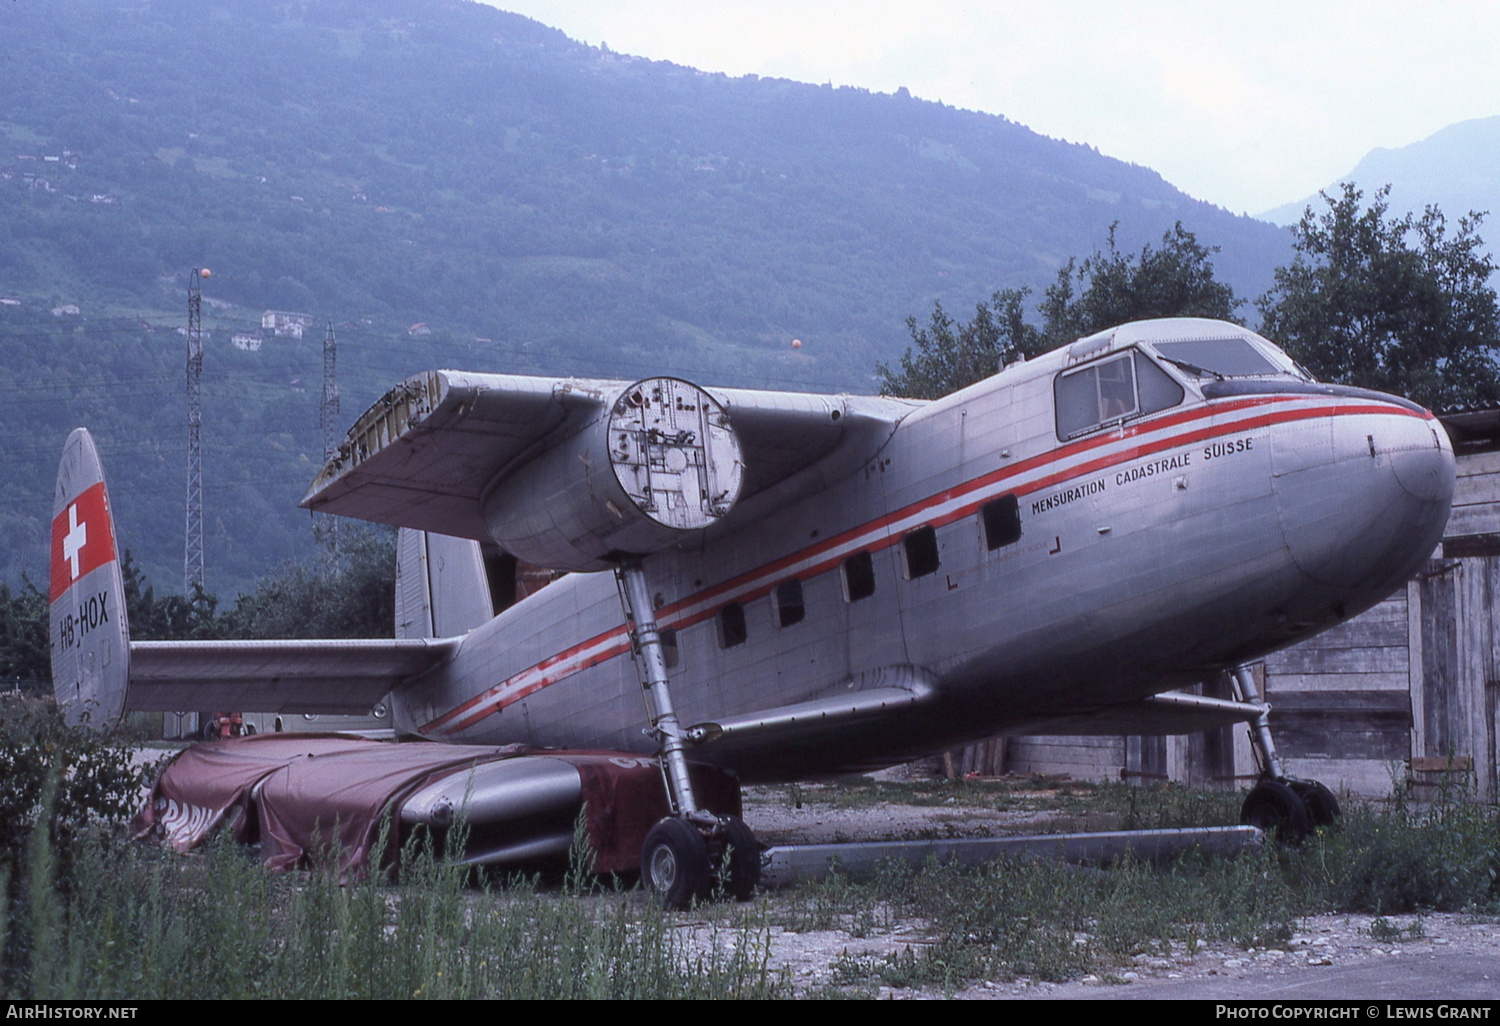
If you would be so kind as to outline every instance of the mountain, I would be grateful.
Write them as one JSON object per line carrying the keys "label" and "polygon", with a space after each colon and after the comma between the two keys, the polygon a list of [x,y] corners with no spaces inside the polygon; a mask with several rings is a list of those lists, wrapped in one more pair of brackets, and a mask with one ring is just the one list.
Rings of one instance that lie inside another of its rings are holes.
{"label": "mountain", "polygon": [[[1287,232],[1189,198],[1152,171],[1039,135],[1006,119],[896,95],[751,77],[735,79],[586,46],[534,21],[461,0],[27,0],[0,8],[0,358],[13,435],[0,464],[0,579],[42,575],[53,460],[69,427],[93,427],[112,478],[122,535],[159,586],[175,586],[181,557],[185,285],[189,268],[212,268],[204,287],[204,490],[209,588],[231,594],[275,561],[308,549],[310,530],[293,507],[321,456],[318,415],[324,323],[337,325],[344,424],[400,376],[441,364],[484,370],[623,376],[668,372],[715,384],[869,391],[875,362],[895,358],[908,341],[903,321],[941,301],[958,313],[1000,286],[1045,286],[1062,264],[1101,245],[1112,222],[1124,251],[1158,240],[1178,220],[1219,251],[1216,268],[1246,298],[1258,294],[1290,252]],[[305,335],[251,340],[266,309],[309,314]]]}
{"label": "mountain", "polygon": [[[1338,180],[1355,182],[1369,195],[1383,185],[1391,184],[1390,207],[1395,212],[1421,212],[1427,205],[1436,204],[1451,220],[1471,211],[1500,213],[1500,116],[1457,122],[1416,143],[1394,149],[1376,148],[1364,157],[1351,172]],[[1308,206],[1324,209],[1316,194],[1296,203],[1283,205],[1260,215],[1260,219],[1283,225],[1295,224]],[[1496,253],[1494,242],[1500,239],[1500,227],[1489,221],[1487,232],[1481,231],[1490,241],[1490,253]],[[1330,183],[1328,190],[1336,189],[1338,183]]]}

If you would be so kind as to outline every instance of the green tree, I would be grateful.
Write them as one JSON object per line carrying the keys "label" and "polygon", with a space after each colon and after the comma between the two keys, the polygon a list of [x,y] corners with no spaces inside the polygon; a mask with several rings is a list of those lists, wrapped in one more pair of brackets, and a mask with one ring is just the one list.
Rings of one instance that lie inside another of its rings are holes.
{"label": "green tree", "polygon": [[12,590],[8,584],[0,582],[0,686],[9,687],[18,682],[22,688],[38,689],[50,687],[49,614],[47,597],[27,579],[21,588]]}
{"label": "green tree", "polygon": [[1170,317],[1200,317],[1233,321],[1240,302],[1229,285],[1215,280],[1211,258],[1218,248],[1203,246],[1179,221],[1163,235],[1159,249],[1146,244],[1137,256],[1124,255],[1117,247],[1114,224],[1108,230],[1106,248],[1079,262],[1071,260],[1060,270],[1056,282],[1046,290],[1040,309],[1045,323],[1041,333],[1046,351],[1105,329],[1133,321]]}
{"label": "green tree", "polygon": [[121,561],[125,606],[130,635],[135,640],[179,640],[210,639],[222,636],[222,629],[217,616],[217,597],[196,584],[191,597],[178,594],[170,594],[157,598],[143,571],[127,548]]}
{"label": "green tree", "polygon": [[1392,216],[1387,207],[1388,186],[1380,188],[1366,206],[1363,193],[1352,183],[1344,183],[1338,196],[1322,195],[1326,210],[1307,209],[1295,229],[1295,262],[1275,271],[1275,284],[1259,301],[1263,331],[1321,379],[1402,394],[1435,410],[1500,400],[1500,367],[1494,352],[1500,344],[1500,309],[1489,279],[1495,268],[1477,232],[1484,215],[1473,212],[1459,219],[1457,232],[1450,234],[1445,216],[1433,205],[1419,215]]}
{"label": "green tree", "polygon": [[242,638],[332,638],[391,637],[394,631],[395,532],[382,528],[344,525],[338,557],[321,554],[311,559],[288,563],[262,578],[253,592],[239,597],[234,608],[218,619],[224,637]]}
{"label": "green tree", "polygon": [[926,327],[911,318],[906,321],[913,343],[901,357],[897,371],[884,364],[877,365],[882,394],[918,398],[938,398],[994,374],[1003,363],[1020,357],[1029,358],[1098,331],[1135,320],[1188,316],[1233,320],[1239,301],[1230,286],[1215,280],[1211,260],[1215,247],[1204,247],[1179,222],[1162,237],[1161,247],[1144,246],[1138,255],[1126,255],[1117,248],[1114,224],[1108,231],[1106,248],[1081,261],[1071,258],[1045,292],[1040,307],[1044,325],[1039,329],[1026,322],[1024,305],[1029,289],[1004,289],[977,305],[974,320],[957,325],[937,303]]}
{"label": "green tree", "polygon": [[906,320],[913,344],[900,358],[899,373],[883,363],[877,366],[882,394],[927,399],[940,397],[995,373],[1005,363],[1018,358],[1029,358],[1043,351],[1037,330],[1025,322],[1023,304],[1030,290],[1007,289],[995,292],[990,300],[977,303],[975,317],[965,324],[955,324],[939,303],[935,304],[928,326],[920,326],[913,316]]}

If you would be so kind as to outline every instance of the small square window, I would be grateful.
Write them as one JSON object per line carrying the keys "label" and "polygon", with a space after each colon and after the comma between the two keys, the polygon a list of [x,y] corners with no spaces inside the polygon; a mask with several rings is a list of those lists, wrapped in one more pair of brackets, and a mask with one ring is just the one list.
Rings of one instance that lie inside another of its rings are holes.
{"label": "small square window", "polygon": [[778,585],[775,590],[775,602],[779,626],[785,628],[802,621],[806,615],[802,587],[800,579],[793,578]]}
{"label": "small square window", "polygon": [[913,531],[904,536],[903,544],[906,560],[908,579],[914,579],[935,573],[940,566],[938,546],[934,527],[928,526]]}
{"label": "small square window", "polygon": [[1018,501],[1015,495],[1007,495],[982,506],[981,513],[987,549],[991,551],[1018,541],[1021,536],[1021,526]]}
{"label": "small square window", "polygon": [[726,649],[744,643],[748,636],[744,607],[740,602],[732,602],[721,608],[718,616],[719,638],[721,647]]}
{"label": "small square window", "polygon": [[843,570],[847,599],[850,603],[859,601],[874,594],[876,585],[871,554],[867,551],[861,551],[846,558],[843,563]]}

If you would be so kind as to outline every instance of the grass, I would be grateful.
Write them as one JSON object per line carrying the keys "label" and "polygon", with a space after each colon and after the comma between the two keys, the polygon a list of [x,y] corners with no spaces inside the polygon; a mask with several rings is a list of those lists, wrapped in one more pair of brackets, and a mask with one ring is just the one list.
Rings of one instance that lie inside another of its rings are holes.
{"label": "grass", "polygon": [[[1126,965],[1141,955],[1191,954],[1206,944],[1247,948],[1285,947],[1301,917],[1330,912],[1390,915],[1442,911],[1485,917],[1500,914],[1500,810],[1453,791],[1421,806],[1398,798],[1378,804],[1344,798],[1345,814],[1337,829],[1319,833],[1295,850],[1269,845],[1230,861],[1189,854],[1158,866],[1127,862],[1102,871],[1037,861],[1007,860],[973,871],[931,862],[916,873],[892,863],[864,882],[837,875],[796,889],[773,902],[772,923],[792,931],[842,929],[853,938],[917,930],[919,942],[882,955],[842,954],[834,964],[834,981],[844,987],[919,987],[953,990],[972,980],[1065,980]],[[838,788],[800,787],[787,794],[808,806],[849,808],[885,802],[977,808],[1007,807],[1055,812],[1128,828],[1173,828],[1234,823],[1241,794],[1179,787],[1000,781],[881,783],[866,781]],[[1378,939],[1419,939],[1421,927],[1401,929],[1378,917],[1370,932]]]}
{"label": "grass", "polygon": [[295,998],[532,998],[772,998],[790,993],[784,978],[769,968],[764,937],[750,922],[703,947],[690,946],[675,917],[636,894],[595,888],[542,894],[523,880],[507,886],[472,886],[466,874],[419,848],[405,855],[399,886],[375,878],[341,885],[332,871],[271,875],[243,853],[223,843],[186,860],[143,845],[95,844],[77,860],[70,894],[52,884],[45,844],[30,866],[32,886],[8,923],[13,954],[3,991],[8,999]]}
{"label": "grass", "polygon": [[[1447,910],[1481,918],[1500,915],[1500,812],[1459,794],[1427,804],[1347,802],[1341,826],[1291,850],[1268,845],[1229,861],[1190,854],[1162,864],[1123,862],[1106,871],[1037,861],[1001,861],[973,871],[931,861],[916,872],[892,861],[861,881],[839,874],[746,904],[718,903],[685,916],[662,911],[638,893],[600,885],[577,864],[548,892],[529,881],[483,882],[414,845],[404,854],[397,885],[379,877],[342,885],[330,871],[269,875],[246,853],[224,844],[187,859],[105,837],[78,843],[62,868],[43,832],[35,832],[0,929],[7,956],[0,973],[6,998],[339,997],[370,998],[786,997],[793,983],[772,964],[772,943],[781,934],[841,930],[855,950],[829,956],[829,981],[809,996],[861,996],[890,987],[953,991],[974,980],[1105,978],[1140,957],[1190,954],[1205,946],[1285,947],[1300,917],[1334,911],[1374,914],[1369,935],[1387,942],[1419,939],[1421,926],[1398,927],[1385,917]],[[907,785],[860,783],[849,787],[802,787],[803,802],[853,805],[876,800],[968,806],[1015,800],[1161,828],[1232,822],[1235,796],[1183,788],[938,782]],[[881,954],[862,954],[861,939],[878,940]]]}
{"label": "grass", "polygon": [[844,955],[835,966],[836,978],[845,983],[874,980],[889,986],[953,989],[972,979],[1009,980],[1022,976],[1057,982],[1130,961],[1136,954],[1192,953],[1209,940],[1259,948],[1288,942],[1298,913],[1296,895],[1283,876],[1277,850],[1265,848],[1231,862],[1190,856],[1161,867],[1128,861],[1105,871],[1036,860],[1003,860],[974,871],[932,862],[914,874],[893,866],[865,885],[839,877],[801,889],[781,923],[788,928],[827,929],[842,922],[857,937],[863,928],[915,921],[927,924],[922,944],[881,957]]}

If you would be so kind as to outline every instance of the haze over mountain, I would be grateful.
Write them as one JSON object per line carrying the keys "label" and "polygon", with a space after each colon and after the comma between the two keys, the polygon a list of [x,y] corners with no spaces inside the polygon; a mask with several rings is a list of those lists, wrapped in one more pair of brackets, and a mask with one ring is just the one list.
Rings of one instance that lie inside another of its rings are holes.
{"label": "haze over mountain", "polygon": [[[320,459],[317,410],[323,322],[338,323],[344,423],[400,376],[440,364],[484,370],[622,376],[669,372],[711,383],[869,391],[874,362],[895,357],[907,342],[904,321],[940,300],[959,313],[1000,286],[1044,286],[1066,260],[1099,247],[1112,222],[1123,250],[1154,242],[1178,219],[1219,252],[1215,266],[1243,297],[1258,295],[1290,252],[1286,232],[1188,198],[1153,172],[1039,135],[1005,119],[894,95],[747,77],[736,80],[584,46],[533,21],[462,0],[26,0],[0,7],[0,361],[17,431],[0,462],[0,577],[41,576],[53,463],[67,429],[84,422],[97,431],[124,537],[159,585],[176,584],[181,548],[183,292],[188,269],[207,265],[204,428],[209,587],[230,594],[272,563],[309,546],[307,520],[292,509]],[[230,344],[232,334],[251,335],[266,308],[310,314],[306,336]]]}
{"label": "haze over mountain", "polygon": [[[1423,140],[1401,148],[1375,148],[1338,182],[1353,181],[1369,196],[1382,185],[1391,184],[1389,203],[1393,212],[1421,212],[1427,205],[1436,204],[1451,221],[1471,211],[1500,213],[1500,116],[1457,122]],[[1296,223],[1310,204],[1316,211],[1324,208],[1317,195],[1267,211],[1259,217],[1276,224],[1289,225]],[[1493,255],[1500,236],[1500,224],[1489,218],[1481,231]],[[1333,194],[1337,181],[1324,190]]]}

